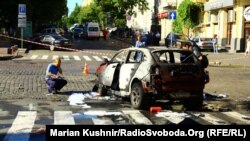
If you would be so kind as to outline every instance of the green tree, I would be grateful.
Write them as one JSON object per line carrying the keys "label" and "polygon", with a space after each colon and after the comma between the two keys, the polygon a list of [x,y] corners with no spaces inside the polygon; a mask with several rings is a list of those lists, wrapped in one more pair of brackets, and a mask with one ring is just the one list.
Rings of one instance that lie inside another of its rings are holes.
{"label": "green tree", "polygon": [[203,10],[203,5],[199,3],[195,3],[190,0],[183,0],[183,1],[179,6],[177,10],[177,19],[174,23],[173,25],[174,27],[174,32],[181,33],[182,33],[184,28],[191,29],[189,28],[193,28],[199,24],[199,20],[200,14]]}
{"label": "green tree", "polygon": [[18,3],[19,4],[26,4],[27,13],[27,20],[32,21],[33,25],[33,31],[35,31],[42,25],[47,24],[56,24],[56,25],[60,24],[62,20],[62,16],[67,14],[68,11],[67,6],[67,0],[52,0],[54,1],[48,0],[1,0],[0,3],[0,24],[6,27],[6,26],[11,25],[17,28]]}
{"label": "green tree", "polygon": [[113,19],[116,24],[123,25],[126,21],[126,15],[131,15],[135,13],[136,12],[132,9],[137,6],[138,6],[139,10],[142,12],[148,9],[148,4],[147,0],[95,0],[96,4],[100,6],[103,13],[110,13],[110,17]]}

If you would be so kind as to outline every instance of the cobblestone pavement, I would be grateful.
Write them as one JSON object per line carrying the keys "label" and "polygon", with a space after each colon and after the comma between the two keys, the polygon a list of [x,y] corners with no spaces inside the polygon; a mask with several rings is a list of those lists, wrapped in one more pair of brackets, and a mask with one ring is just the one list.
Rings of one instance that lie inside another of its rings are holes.
{"label": "cobblestone pavement", "polygon": [[[4,66],[0,68],[0,99],[11,98],[46,98],[47,88],[44,79],[45,73],[46,67],[47,69],[48,62],[38,62],[40,63],[29,61],[0,61],[0,66]],[[94,82],[90,81],[95,79],[95,77],[92,73],[87,76],[82,75],[82,63],[76,62],[63,62],[63,67],[64,75],[68,81],[68,85],[64,87],[61,91],[65,92],[65,96],[69,93],[76,92],[88,91],[92,89],[93,83]],[[63,97],[64,95],[57,95]]]}
{"label": "cobblestone pavement", "polygon": [[[207,70],[209,70],[211,79],[210,83],[206,85],[205,92],[219,94],[224,94],[232,100],[237,101],[247,101],[248,105],[250,105],[250,94],[249,96],[250,88],[249,86],[250,82],[250,56],[245,57],[243,53],[238,53],[220,52],[217,54],[210,52],[204,52],[204,54],[208,54],[210,64]],[[0,61],[0,99],[9,98],[47,98],[45,94],[47,91],[46,86],[43,79],[48,62],[44,62],[42,61],[38,63],[34,61],[30,60],[25,60],[15,61]],[[66,99],[68,93],[77,92],[88,91],[92,89],[93,83],[91,80],[95,79],[95,76],[91,74],[87,77],[82,74],[83,62],[66,61],[63,63],[65,75],[69,83],[62,91],[66,91],[66,95],[58,95],[52,97],[65,97]],[[127,43],[112,39],[111,39],[105,43],[109,45],[115,44],[121,47]],[[107,49],[106,51],[110,53]]]}

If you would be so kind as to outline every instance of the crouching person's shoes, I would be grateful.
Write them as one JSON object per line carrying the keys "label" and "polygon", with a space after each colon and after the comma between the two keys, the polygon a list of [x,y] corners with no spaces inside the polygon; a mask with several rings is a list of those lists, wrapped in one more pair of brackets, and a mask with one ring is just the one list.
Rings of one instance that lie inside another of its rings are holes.
{"label": "crouching person's shoes", "polygon": [[54,93],[50,91],[49,90],[47,94],[46,92],[46,95],[53,95]]}

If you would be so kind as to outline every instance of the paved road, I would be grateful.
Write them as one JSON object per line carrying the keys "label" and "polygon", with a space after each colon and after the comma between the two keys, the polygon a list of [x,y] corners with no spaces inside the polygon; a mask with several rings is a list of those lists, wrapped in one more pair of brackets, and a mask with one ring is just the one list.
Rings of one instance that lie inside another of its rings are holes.
{"label": "paved road", "polygon": [[[158,125],[162,124],[166,125],[171,124],[213,124],[249,124],[250,115],[247,110],[232,109],[228,106],[230,101],[237,99],[243,99],[247,100],[249,89],[248,85],[249,83],[250,68],[246,65],[240,66],[225,65],[226,57],[230,59],[242,57],[242,54],[229,54],[225,53],[215,54],[209,53],[209,60],[221,61],[221,65],[212,63],[207,69],[210,71],[211,81],[205,88],[205,92],[213,94],[226,94],[228,98],[216,98],[206,95],[204,107],[202,111],[186,111],[185,114],[181,113],[173,113],[170,111],[157,115],[145,111],[131,110],[129,103],[118,98],[110,99],[103,97],[91,97],[87,94],[91,90],[94,83],[95,76],[91,74],[85,77],[82,73],[82,67],[87,60],[90,64],[89,66],[90,72],[94,72],[96,66],[101,62],[98,60],[107,55],[92,53],[101,53],[110,54],[116,51],[116,49],[92,50],[88,49],[89,52],[61,52],[59,51],[51,52],[47,50],[39,51],[31,51],[28,55],[23,58],[5,61],[0,61],[0,66],[5,66],[0,68],[0,140],[6,139],[6,133],[8,138],[14,132],[25,132],[27,136],[22,136],[24,141],[29,140],[44,140],[44,134],[31,134],[47,124],[113,124],[117,125],[124,124],[154,124]],[[47,95],[47,89],[43,79],[47,65],[51,61],[54,56],[59,56],[63,58],[63,63],[62,67],[64,71],[65,76],[69,83],[63,90],[64,94],[51,95]],[[68,100],[72,94],[87,95],[88,99],[86,98],[80,106],[72,106]],[[158,103],[154,106],[163,106],[164,110],[170,110],[166,103],[163,105]],[[250,58],[244,58],[239,62],[244,64],[244,61]],[[78,49],[83,49],[80,41]],[[181,109],[179,104],[174,109]],[[20,123],[20,120],[23,121],[21,126],[15,123]],[[67,116],[67,120],[62,121],[58,119],[65,119]],[[90,40],[89,45],[93,45]],[[111,116],[109,114],[116,114]],[[90,58],[91,60],[85,59]],[[90,48],[90,46],[85,47]]]}
{"label": "paved road", "polygon": [[[60,124],[69,125],[153,125],[171,125],[175,124],[182,125],[231,125],[238,124],[243,125],[245,124],[250,125],[250,116],[249,112],[243,111],[213,111],[206,109],[202,111],[198,111],[175,112],[166,110],[158,113],[150,113],[146,111],[131,110],[126,102],[125,102],[120,99],[112,99],[102,98],[98,96],[90,97],[83,101],[92,108],[83,108],[83,105],[73,106],[69,106],[69,102],[59,100],[52,96],[51,95],[50,100],[42,100],[26,99],[1,101],[0,108],[0,140],[6,141],[10,138],[13,140],[32,141],[45,140],[44,133],[39,133],[39,129],[43,128],[47,125],[62,125]],[[86,93],[82,95],[87,95]]]}

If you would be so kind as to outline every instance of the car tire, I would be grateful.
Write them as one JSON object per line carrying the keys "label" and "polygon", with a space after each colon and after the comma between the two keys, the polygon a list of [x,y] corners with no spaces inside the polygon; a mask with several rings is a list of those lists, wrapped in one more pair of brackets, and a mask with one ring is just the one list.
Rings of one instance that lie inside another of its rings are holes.
{"label": "car tire", "polygon": [[98,91],[101,97],[102,96],[106,96],[107,95],[107,91],[108,91],[106,87],[105,86],[100,84],[99,87]]}
{"label": "car tire", "polygon": [[144,93],[143,89],[140,83],[138,82],[137,82],[133,84],[132,87],[131,93],[130,95],[130,99],[132,107],[136,109],[144,109],[148,108],[149,104],[149,95],[146,93]]}
{"label": "car tire", "polygon": [[187,110],[201,110],[203,105],[203,92],[198,92],[197,96],[194,96],[186,100],[185,99],[184,106],[185,106]]}

